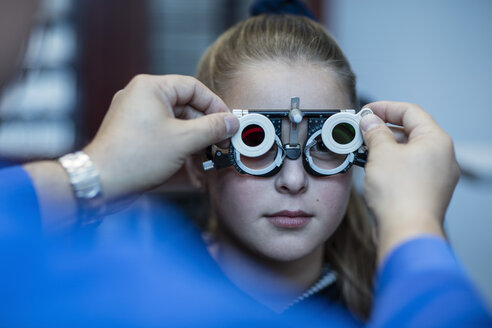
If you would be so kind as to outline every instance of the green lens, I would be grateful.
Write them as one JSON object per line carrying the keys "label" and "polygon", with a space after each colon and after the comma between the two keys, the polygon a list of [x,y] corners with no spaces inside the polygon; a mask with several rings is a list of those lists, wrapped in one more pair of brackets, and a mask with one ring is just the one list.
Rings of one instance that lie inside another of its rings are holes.
{"label": "green lens", "polygon": [[351,124],[347,123],[341,123],[337,125],[336,125],[332,131],[332,136],[335,141],[340,144],[347,144],[351,142],[355,137],[355,130],[353,126]]}
{"label": "green lens", "polygon": [[346,159],[347,155],[343,154],[337,154],[329,150],[324,144],[320,135],[315,139],[316,143],[310,148],[309,152],[311,156],[314,165],[319,168],[326,170],[331,170],[336,168],[340,166]]}

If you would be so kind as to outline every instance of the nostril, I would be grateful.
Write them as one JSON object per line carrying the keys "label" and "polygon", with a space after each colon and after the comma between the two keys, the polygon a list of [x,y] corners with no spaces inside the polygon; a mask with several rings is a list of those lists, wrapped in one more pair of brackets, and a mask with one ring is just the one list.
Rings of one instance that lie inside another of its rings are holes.
{"label": "nostril", "polygon": [[303,193],[307,188],[307,183],[305,179],[299,179],[297,180],[290,180],[279,181],[278,184],[278,190],[284,193],[296,194]]}
{"label": "nostril", "polygon": [[284,193],[294,194],[298,194],[306,191],[308,184],[308,178],[307,173],[304,169],[301,158],[295,160],[285,160],[282,167],[275,177],[275,186],[279,192]]}

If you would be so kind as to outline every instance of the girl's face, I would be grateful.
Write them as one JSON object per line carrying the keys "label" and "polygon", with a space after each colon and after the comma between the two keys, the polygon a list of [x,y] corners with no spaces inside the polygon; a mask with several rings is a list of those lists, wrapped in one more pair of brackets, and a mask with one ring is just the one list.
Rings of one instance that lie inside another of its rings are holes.
{"label": "girl's face", "polygon": [[[216,211],[220,234],[227,234],[229,240],[262,256],[279,261],[289,261],[301,259],[319,249],[332,234],[339,224],[347,208],[351,179],[350,173],[321,178],[311,176],[305,171],[300,157],[296,160],[285,159],[280,172],[269,178],[241,175],[232,168],[210,171],[205,175],[212,203]],[[347,93],[336,81],[336,75],[328,70],[312,64],[290,65],[272,62],[263,62],[244,69],[229,84],[223,99],[230,108],[255,109],[289,109],[291,97],[300,97],[300,108],[321,109],[351,108]],[[299,141],[301,145],[305,142],[307,123],[303,121],[299,128]],[[283,143],[288,141],[288,124],[285,120],[282,133]]]}

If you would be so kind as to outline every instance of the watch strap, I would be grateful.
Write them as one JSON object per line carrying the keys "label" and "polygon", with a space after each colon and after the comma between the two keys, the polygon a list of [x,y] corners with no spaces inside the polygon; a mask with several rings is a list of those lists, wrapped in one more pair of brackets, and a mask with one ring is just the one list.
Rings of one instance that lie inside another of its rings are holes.
{"label": "watch strap", "polygon": [[70,183],[77,203],[79,222],[83,226],[100,222],[103,216],[105,205],[100,181],[99,174],[93,163],[88,155],[82,151],[79,151],[62,156],[58,160],[68,174]]}

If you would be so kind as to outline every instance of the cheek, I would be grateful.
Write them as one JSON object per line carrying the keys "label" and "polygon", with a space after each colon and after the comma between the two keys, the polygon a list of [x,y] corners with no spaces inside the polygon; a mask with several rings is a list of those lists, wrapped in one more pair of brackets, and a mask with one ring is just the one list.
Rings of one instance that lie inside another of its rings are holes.
{"label": "cheek", "polygon": [[350,194],[351,184],[351,174],[342,174],[322,179],[317,179],[313,181],[312,188],[315,195],[315,207],[318,209],[320,216],[329,216],[330,220],[341,220],[346,211]]}
{"label": "cheek", "polygon": [[265,189],[260,186],[263,183],[257,178],[246,176],[242,176],[232,170],[226,170],[212,176],[208,180],[209,192],[212,204],[216,210],[219,217],[226,217],[232,219],[241,219],[241,215],[244,213],[250,213],[255,206],[251,206],[258,203],[258,190]]}

